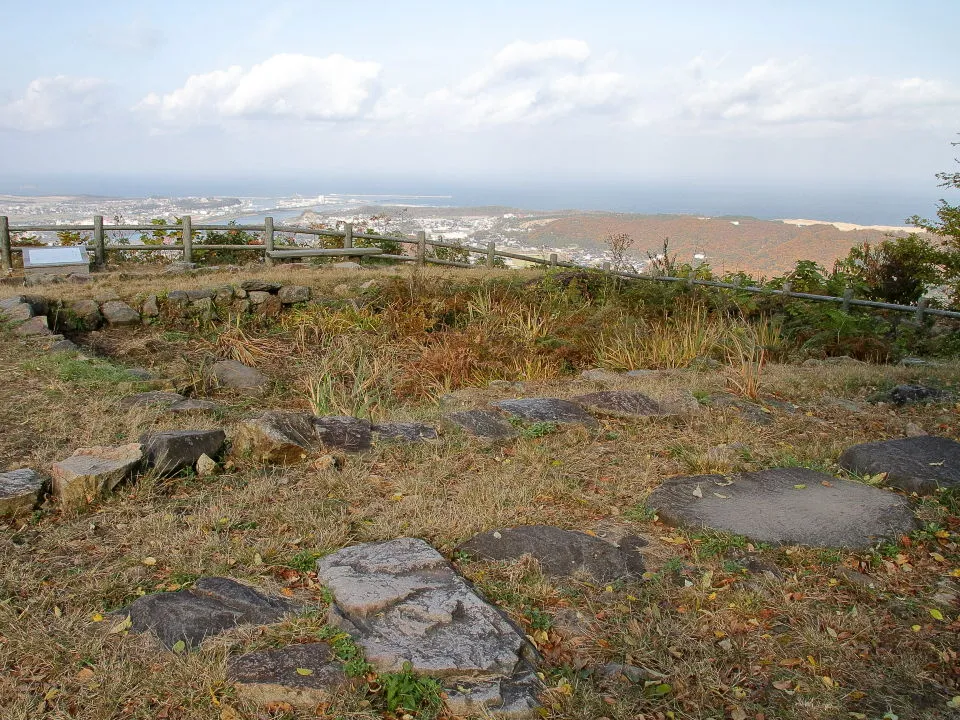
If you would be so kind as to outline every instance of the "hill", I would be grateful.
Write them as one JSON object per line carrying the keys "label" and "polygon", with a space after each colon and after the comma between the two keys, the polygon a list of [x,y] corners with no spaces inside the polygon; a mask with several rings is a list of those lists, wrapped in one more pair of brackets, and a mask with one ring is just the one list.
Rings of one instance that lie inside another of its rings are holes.
{"label": "hill", "polygon": [[857,229],[843,230],[832,224],[797,225],[779,221],[733,216],[708,218],[684,215],[645,215],[602,213],[585,213],[556,218],[548,222],[538,219],[525,224],[531,244],[557,246],[574,243],[586,248],[604,248],[604,238],[616,233],[626,233],[635,239],[635,253],[641,258],[660,252],[664,238],[669,238],[669,248],[682,260],[689,261],[695,253],[705,253],[707,261],[717,270],[742,270],[769,276],[789,270],[801,259],[814,260],[829,268],[837,258],[846,256],[850,248],[864,242],[877,243],[892,234],[878,229]]}

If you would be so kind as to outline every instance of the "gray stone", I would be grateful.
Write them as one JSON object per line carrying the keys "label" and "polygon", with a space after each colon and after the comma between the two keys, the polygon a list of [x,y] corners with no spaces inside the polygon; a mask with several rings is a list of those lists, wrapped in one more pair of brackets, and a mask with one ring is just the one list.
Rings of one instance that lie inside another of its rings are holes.
{"label": "gray stone", "polygon": [[230,304],[233,300],[235,296],[235,292],[232,286],[226,285],[214,288],[215,293],[212,301],[218,306],[225,306]]}
{"label": "gray stone", "polygon": [[0,473],[0,517],[15,517],[31,513],[41,501],[46,482],[38,473],[28,468],[24,468],[7,472]]}
{"label": "gray stone", "polygon": [[649,507],[654,507],[663,522],[699,529],[712,529],[746,536],[754,540],[779,545],[801,544],[810,546],[866,548],[883,538],[896,538],[915,529],[916,523],[909,501],[893,493],[803,468],[779,468],[727,476],[707,475],[669,479],[652,492],[646,502]]}
{"label": "gray stone", "polygon": [[249,291],[248,296],[249,301],[252,306],[258,306],[269,299],[271,297],[270,292],[253,290],[254,291]]}
{"label": "gray stone", "polygon": [[170,263],[164,271],[164,274],[174,274],[186,272],[197,269],[198,265],[192,262],[176,261]]}
{"label": "gray stone", "polygon": [[250,702],[260,705],[286,703],[296,708],[312,710],[323,703],[329,702],[351,682],[327,643],[315,642],[295,645],[249,653],[229,660],[227,666],[227,680],[235,685],[239,697]]}
{"label": "gray stone", "polygon": [[47,317],[40,315],[32,318],[22,323],[14,329],[14,333],[20,336],[27,337],[51,335],[53,334],[48,325]]}
{"label": "gray stone", "polygon": [[421,423],[389,422],[374,425],[370,428],[376,440],[381,442],[386,441],[413,443],[437,439],[438,435],[437,431],[434,427]]}
{"label": "gray stone", "polygon": [[65,352],[75,352],[79,351],[79,347],[74,343],[66,338],[55,342],[48,347],[47,351],[52,353]]}
{"label": "gray stone", "polygon": [[317,441],[314,431],[314,417],[311,413],[286,411],[267,411],[256,417],[240,421],[234,428],[232,436],[232,452],[240,454],[248,454],[258,461],[272,463],[293,464],[307,457],[315,448]]}
{"label": "gray stone", "polygon": [[662,677],[644,668],[621,663],[609,662],[597,669],[596,674],[604,687],[613,688],[622,683],[639,683],[648,680],[655,680]]}
{"label": "gray stone", "polygon": [[869,475],[886,473],[886,484],[910,492],[929,495],[939,487],[960,487],[960,444],[948,438],[937,436],[921,435],[913,437],[861,444],[849,448],[838,458],[840,466],[855,473]]}
{"label": "gray stone", "polygon": [[100,311],[98,303],[90,299],[81,299],[70,302],[65,309],[57,318],[57,326],[79,331],[91,331],[100,328],[104,322],[104,318]]}
{"label": "gray stone", "polygon": [[290,305],[309,301],[311,297],[311,291],[310,287],[304,286],[282,286],[278,292],[278,297],[283,305]]}
{"label": "gray stone", "polygon": [[[439,678],[454,688],[465,683],[499,683],[499,688],[484,688],[475,700],[491,713],[509,717],[529,717],[510,713],[533,712],[538,706],[535,695],[537,686],[531,676],[537,655],[521,633],[503,614],[480,598],[461,577],[457,575],[440,554],[421,539],[401,538],[391,541],[354,546],[322,558],[317,563],[318,579],[333,593],[334,601],[330,608],[329,622],[347,631],[363,650],[366,658],[379,672],[398,671],[409,661],[414,671]],[[454,705],[460,700],[455,693],[447,693]]]}
{"label": "gray stone", "polygon": [[204,411],[218,411],[221,407],[219,404],[211,401],[192,398],[187,398],[173,403],[167,407],[167,411],[174,413]]}
{"label": "gray stone", "polygon": [[222,360],[214,364],[211,369],[211,377],[217,386],[252,393],[259,393],[265,390],[269,382],[268,378],[258,370],[247,366],[235,360]]}
{"label": "gray stone", "polygon": [[132,631],[139,633],[152,631],[166,647],[173,648],[175,644],[182,641],[188,646],[196,646],[208,637],[220,634],[242,624],[269,624],[277,622],[286,614],[294,610],[295,606],[283,599],[269,596],[229,578],[205,577],[198,580],[191,589],[167,593],[157,593],[141,597],[120,613],[129,616]]}
{"label": "gray stone", "polygon": [[544,574],[551,577],[560,577],[581,574],[589,575],[598,582],[607,582],[622,578],[641,575],[644,571],[643,561],[634,538],[626,538],[618,545],[584,533],[548,526],[533,525],[494,530],[479,534],[460,545],[458,549],[478,559],[492,561],[511,561],[529,555],[538,561]]}
{"label": "gray stone", "polygon": [[184,308],[189,305],[190,301],[188,294],[184,291],[174,290],[166,294],[166,302],[167,306],[173,309],[179,309]]}
{"label": "gray stone", "polygon": [[253,311],[258,314],[262,315],[266,317],[274,318],[279,316],[282,310],[282,304],[278,295],[270,295],[265,301],[253,306]]}
{"label": "gray stone", "polygon": [[530,720],[543,717],[541,707],[536,695],[543,690],[543,685],[534,673],[528,673],[515,678],[476,683],[458,682],[452,687],[447,687],[445,694],[445,703],[449,712],[456,717],[474,717],[493,718],[497,720]]}
{"label": "gray stone", "polygon": [[314,418],[313,423],[315,436],[323,447],[327,449],[336,449],[351,453],[359,453],[370,449],[372,444],[372,437],[371,426],[368,420],[345,416],[327,416]]}
{"label": "gray stone", "polygon": [[224,430],[174,430],[143,434],[140,440],[147,460],[161,475],[169,475],[194,466],[202,454],[212,458],[217,457],[222,451],[226,440]]}
{"label": "gray stone", "polygon": [[16,303],[8,303],[8,306],[3,308],[2,315],[5,320],[16,323],[23,322],[30,320],[35,314],[32,308],[28,303],[22,302]]}
{"label": "gray stone", "polygon": [[143,303],[141,309],[141,315],[146,318],[158,317],[160,313],[158,298],[156,295],[149,295]]}
{"label": "gray stone", "polygon": [[449,422],[465,431],[468,435],[488,440],[503,440],[515,438],[518,434],[515,428],[500,415],[495,412],[477,409],[450,413],[444,417]]}
{"label": "gray stone", "polygon": [[949,394],[938,388],[915,384],[903,384],[895,387],[886,394],[885,399],[894,404],[900,406],[922,402],[935,401],[942,400],[948,398]]}
{"label": "gray stone", "polygon": [[167,407],[181,401],[185,400],[184,396],[178,393],[166,391],[149,391],[125,397],[119,401],[120,407],[126,409],[134,407]]}
{"label": "gray stone", "polygon": [[603,391],[570,398],[570,401],[592,412],[619,417],[631,418],[646,417],[661,417],[669,414],[667,410],[655,400],[639,392],[625,391]]}
{"label": "gray stone", "polygon": [[64,505],[70,506],[83,504],[112,491],[118,484],[127,479],[139,468],[143,457],[141,444],[133,443],[117,447],[101,446],[77,449],[72,456],[54,464],[51,469],[52,484],[53,492]]}
{"label": "gray stone", "polygon": [[204,289],[191,289],[185,291],[187,296],[190,301],[195,301],[205,299],[211,299],[215,296],[216,292],[214,289],[206,288]]}
{"label": "gray stone", "polygon": [[243,314],[248,313],[251,309],[251,304],[249,300],[245,299],[240,299],[233,302],[230,307],[233,312],[237,314]]}
{"label": "gray stone", "polygon": [[5,298],[0,298],[0,314],[6,315],[10,311],[23,304],[28,304],[26,301],[25,296],[21,295],[18,295]]}
{"label": "gray stone", "polygon": [[22,302],[30,305],[35,315],[48,315],[50,308],[50,303],[46,297],[39,295],[21,295]]}
{"label": "gray stone", "polygon": [[211,297],[205,297],[190,302],[190,314],[193,316],[208,320],[215,316],[213,301]]}
{"label": "gray stone", "polygon": [[281,287],[281,283],[256,280],[246,280],[241,283],[241,288],[248,292],[256,292],[275,293],[279,291]]}
{"label": "gray stone", "polygon": [[623,378],[617,373],[606,369],[598,368],[584,370],[580,375],[581,379],[594,382],[603,383],[617,383]]}
{"label": "gray stone", "polygon": [[527,398],[511,400],[504,400],[493,403],[494,406],[516,417],[535,422],[551,422],[561,424],[578,424],[595,428],[598,424],[596,420],[575,403],[555,398],[540,397],[542,398]]}
{"label": "gray stone", "polygon": [[117,300],[111,300],[104,303],[101,310],[104,317],[107,323],[112,326],[121,326],[137,324],[141,321],[139,313],[123,301]]}

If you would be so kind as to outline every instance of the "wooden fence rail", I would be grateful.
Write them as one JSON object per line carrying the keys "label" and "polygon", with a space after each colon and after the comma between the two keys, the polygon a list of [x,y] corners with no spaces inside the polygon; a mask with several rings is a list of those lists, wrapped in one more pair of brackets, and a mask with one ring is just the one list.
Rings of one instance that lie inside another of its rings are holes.
{"label": "wooden fence rail", "polygon": [[[7,271],[12,270],[12,254],[23,250],[11,243],[11,234],[29,232],[91,232],[95,262],[98,267],[105,266],[107,252],[119,251],[132,252],[182,251],[185,262],[192,262],[194,251],[217,250],[261,252],[266,266],[273,266],[274,260],[304,257],[358,257],[371,256],[387,260],[468,268],[477,266],[472,263],[438,258],[427,253],[427,247],[446,249],[483,256],[485,267],[494,268],[496,258],[513,259],[533,264],[594,271],[598,269],[558,259],[556,253],[544,258],[497,249],[493,241],[482,247],[430,240],[422,230],[415,237],[366,234],[354,235],[352,224],[346,224],[343,231],[274,224],[273,218],[266,217],[263,225],[237,225],[193,224],[190,216],[181,217],[181,225],[104,225],[102,216],[95,216],[93,225],[34,225],[10,226],[7,216],[0,216],[0,266]],[[794,292],[789,283],[778,289],[708,280],[644,274],[612,269],[609,263],[604,263],[600,271],[610,276],[636,280],[684,283],[689,285],[839,304],[845,313],[853,306],[912,313],[919,323],[928,316],[960,318],[960,312],[928,307],[929,300],[923,297],[917,305],[902,305],[854,298],[852,289],[848,289],[842,297]],[[148,235],[159,230],[181,242],[168,245],[135,245],[107,243],[108,232],[140,232]],[[240,245],[194,242],[194,233],[242,231],[262,233],[262,243]],[[276,233],[343,239],[342,248],[318,248],[275,245]],[[417,246],[414,255],[391,254],[378,247],[356,247],[355,242],[358,238],[364,241],[385,241]]]}

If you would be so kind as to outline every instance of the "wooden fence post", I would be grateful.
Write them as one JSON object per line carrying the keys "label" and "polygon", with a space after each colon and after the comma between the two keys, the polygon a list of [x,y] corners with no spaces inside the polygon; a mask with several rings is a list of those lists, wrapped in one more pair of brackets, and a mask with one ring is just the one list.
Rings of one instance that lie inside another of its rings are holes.
{"label": "wooden fence post", "polygon": [[274,249],[274,221],[272,217],[265,217],[264,222],[264,229],[265,267],[272,267],[274,264],[274,260],[270,255]]}
{"label": "wooden fence post", "polygon": [[417,264],[422,266],[425,262],[426,250],[426,235],[425,231],[419,231],[417,234]]}
{"label": "wooden fence post", "polygon": [[353,248],[353,223],[346,223],[344,228],[343,248]]}
{"label": "wooden fence post", "polygon": [[782,293],[784,297],[790,297],[792,290],[792,282],[785,282],[782,287]]}
{"label": "wooden fence post", "polygon": [[610,262],[608,261],[604,261],[601,268],[603,273],[607,274],[610,272],[611,266]]}
{"label": "wooden fence post", "polygon": [[95,260],[96,266],[101,269],[106,265],[105,241],[102,215],[95,215],[93,218],[94,224],[93,237]]}
{"label": "wooden fence post", "polygon": [[556,253],[552,253],[549,257],[550,266],[553,267],[557,267],[558,257]]}
{"label": "wooden fence post", "polygon": [[924,312],[927,307],[929,303],[929,298],[923,296],[918,302],[916,311],[915,316],[916,323],[922,324],[924,319]]}
{"label": "wooden fence post", "polygon": [[493,268],[495,260],[495,242],[488,242],[487,246],[486,267],[489,268]]}
{"label": "wooden fence post", "polygon": [[853,299],[854,291],[852,287],[847,287],[844,291],[843,295],[842,312],[849,314],[851,306],[851,300]]}
{"label": "wooden fence post", "polygon": [[11,245],[11,240],[9,228],[8,216],[0,216],[0,264],[3,270],[12,270]]}
{"label": "wooden fence post", "polygon": [[182,230],[183,256],[183,261],[186,263],[192,263],[192,221],[189,215],[182,216]]}

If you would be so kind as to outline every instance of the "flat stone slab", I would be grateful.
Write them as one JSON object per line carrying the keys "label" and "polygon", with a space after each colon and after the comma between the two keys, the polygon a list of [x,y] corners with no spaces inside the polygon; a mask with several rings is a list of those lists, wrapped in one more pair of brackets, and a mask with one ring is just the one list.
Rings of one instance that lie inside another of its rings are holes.
{"label": "flat stone slab", "polygon": [[170,475],[194,466],[203,454],[215,459],[222,452],[226,438],[224,430],[177,430],[143,434],[140,440],[147,460],[161,475]]}
{"label": "flat stone slab", "polygon": [[580,406],[572,402],[555,398],[522,398],[524,399],[506,400],[493,403],[495,407],[511,415],[533,422],[551,422],[561,424],[578,424],[593,428],[598,425],[597,421]]}
{"label": "flat stone slab", "polygon": [[324,448],[341,450],[350,453],[359,453],[369,450],[372,446],[372,438],[371,425],[368,420],[346,416],[325,416],[313,418],[313,431],[317,439]]}
{"label": "flat stone slab", "polygon": [[450,413],[446,415],[445,419],[468,434],[475,437],[488,440],[505,440],[515,438],[518,434],[516,429],[498,413],[492,411],[476,409]]}
{"label": "flat stone slab", "polygon": [[389,422],[372,425],[370,429],[375,439],[379,442],[417,443],[437,439],[438,435],[436,428],[422,423],[404,422]]}
{"label": "flat stone slab", "polygon": [[648,497],[647,504],[656,509],[661,519],[667,523],[699,529],[712,529],[746,536],[754,540],[779,545],[796,544],[821,547],[866,548],[885,538],[895,538],[916,528],[916,520],[908,500],[891,492],[803,468],[779,468],[732,476],[706,475],[668,479]]}
{"label": "flat stone slab", "polygon": [[923,402],[933,402],[948,399],[950,394],[939,388],[927,386],[919,384],[902,384],[893,388],[885,395],[884,399],[896,405],[901,406]]}
{"label": "flat stone slab", "polygon": [[627,391],[603,391],[572,397],[570,401],[592,412],[618,417],[629,418],[662,417],[670,414],[667,409],[655,400],[639,392]]}
{"label": "flat stone slab", "polygon": [[322,703],[329,702],[341,689],[350,684],[341,664],[333,654],[327,643],[313,643],[290,645],[285,647],[254,652],[230,659],[227,665],[227,679],[234,684],[239,697],[260,705],[287,703],[295,707],[312,710]]}
{"label": "flat stone slab", "polygon": [[401,538],[384,542],[362,544],[346,548],[317,561],[318,578],[336,598],[330,609],[330,622],[350,633],[363,650],[367,661],[380,671],[399,671],[407,661],[415,671],[441,678],[481,681],[510,678],[520,671],[530,671],[535,652],[524,637],[504,615],[479,597],[435,549],[421,539]]}
{"label": "flat stone slab", "polygon": [[317,417],[309,413],[290,411],[267,411],[256,417],[241,421],[235,426],[232,440],[234,452],[250,454],[260,461],[273,463],[290,464],[298,462],[314,452],[323,449],[333,449],[354,453],[366,451],[372,447],[372,433],[369,421],[347,416]]}
{"label": "flat stone slab", "polygon": [[124,480],[129,478],[139,467],[143,458],[142,447],[138,442],[117,447],[103,446],[77,449],[72,456],[51,466],[52,485],[54,493],[64,505],[83,504],[108,493]]}
{"label": "flat stone slab", "polygon": [[839,459],[840,466],[855,473],[874,475],[887,472],[886,484],[910,492],[929,495],[939,487],[960,487],[960,444],[948,438],[927,435],[856,445],[846,450]]}
{"label": "flat stone slab", "polygon": [[510,561],[529,555],[538,561],[545,575],[559,577],[585,574],[600,582],[607,582],[631,576],[640,576],[644,571],[643,560],[637,548],[645,542],[637,538],[625,538],[617,545],[587,534],[549,526],[520,526],[489,531],[477,535],[460,545],[457,549],[481,560]]}
{"label": "flat stone slab", "polygon": [[141,597],[119,613],[130,617],[132,631],[139,633],[152,631],[166,647],[171,648],[180,640],[189,646],[196,646],[207,637],[219,634],[242,624],[268,624],[278,622],[284,615],[298,608],[284,599],[266,595],[255,589],[224,577],[204,577],[197,580],[192,588],[168,593],[157,593]]}
{"label": "flat stone slab", "polygon": [[15,517],[31,513],[37,506],[42,498],[42,494],[46,483],[43,477],[28,467],[7,472],[0,473],[0,517]]}
{"label": "flat stone slab", "polygon": [[187,398],[173,403],[166,408],[168,412],[174,413],[191,412],[207,412],[220,410],[221,406],[217,403],[212,401],[192,398]]}
{"label": "flat stone slab", "polygon": [[101,311],[104,318],[109,325],[121,326],[137,324],[141,321],[140,313],[124,302],[119,300],[111,300],[106,302],[102,306]]}
{"label": "flat stone slab", "polygon": [[224,360],[216,363],[212,366],[210,375],[217,386],[232,389],[248,392],[259,393],[265,390],[269,383],[268,379],[263,373],[256,369],[245,365],[235,360]]}

